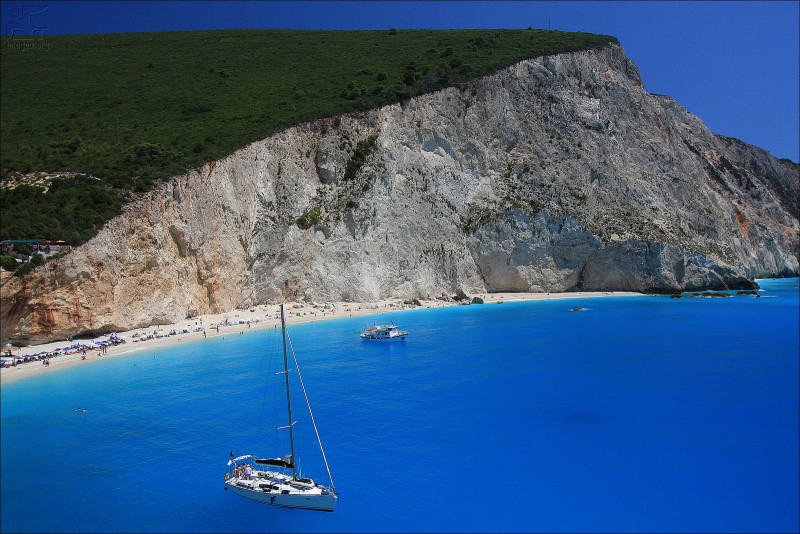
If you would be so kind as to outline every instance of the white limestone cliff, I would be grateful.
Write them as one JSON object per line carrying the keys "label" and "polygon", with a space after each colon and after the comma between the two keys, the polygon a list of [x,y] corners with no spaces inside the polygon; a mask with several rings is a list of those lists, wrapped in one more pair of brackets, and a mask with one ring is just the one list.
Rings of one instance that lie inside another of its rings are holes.
{"label": "white limestone cliff", "polygon": [[798,275],[798,165],[741,142],[715,135],[671,98],[646,93],[637,68],[617,44],[607,48],[531,59],[471,83],[375,110],[298,125],[172,180],[131,204],[86,245],[2,287],[2,339],[20,342],[39,342],[81,333],[124,329],[176,321],[190,314],[217,312],[284,299],[370,301],[388,297],[415,298],[500,291],[626,290],[664,292],[752,285],[754,277]]}

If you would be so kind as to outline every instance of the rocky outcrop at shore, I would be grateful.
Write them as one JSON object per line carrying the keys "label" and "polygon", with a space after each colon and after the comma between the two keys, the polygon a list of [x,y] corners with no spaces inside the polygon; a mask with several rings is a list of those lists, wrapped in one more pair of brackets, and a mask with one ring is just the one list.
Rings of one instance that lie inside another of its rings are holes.
{"label": "rocky outcrop at shore", "polygon": [[46,341],[84,332],[118,330],[176,321],[190,314],[213,313],[286,299],[319,302],[427,298],[445,293],[467,295],[497,291],[558,292],[573,290],[617,290],[676,293],[687,290],[752,288],[754,277],[798,276],[798,201],[800,166],[740,141],[716,135],[670,97],[646,93],[638,70],[617,44],[608,48],[530,59],[474,82],[372,111],[298,125],[173,180],[131,204],[89,243],[2,287],[2,340],[21,343]]}

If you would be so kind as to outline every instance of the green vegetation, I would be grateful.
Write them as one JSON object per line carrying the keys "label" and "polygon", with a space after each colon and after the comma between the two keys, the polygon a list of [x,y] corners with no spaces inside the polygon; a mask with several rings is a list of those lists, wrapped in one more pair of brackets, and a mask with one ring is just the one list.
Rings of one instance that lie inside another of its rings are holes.
{"label": "green vegetation", "polygon": [[347,162],[343,179],[346,181],[353,179],[365,162],[368,156],[374,151],[377,146],[377,135],[370,135],[367,139],[359,141],[352,156]]}
{"label": "green vegetation", "polygon": [[100,180],[80,175],[72,177],[63,177],[52,180],[45,194],[43,187],[24,184],[12,188],[0,187],[0,211],[2,218],[0,229],[0,240],[13,239],[22,239],[33,236],[50,240],[63,240],[72,244],[81,243],[91,238],[103,225],[106,221],[120,213],[125,193],[115,192]]}
{"label": "green vegetation", "polygon": [[323,223],[323,220],[320,207],[314,207],[305,213],[295,221],[297,226],[304,230]]}
{"label": "green vegetation", "polygon": [[35,268],[44,264],[45,260],[41,254],[34,254],[28,262],[20,264],[18,264],[12,256],[0,256],[0,266],[4,270],[14,272],[14,276],[21,277],[33,270]]}
{"label": "green vegetation", "polygon": [[[2,239],[33,236],[66,240],[76,246],[87,239],[129,199],[128,192],[147,192],[159,181],[222,157],[251,142],[300,122],[397,102],[490,73],[524,59],[549,54],[603,47],[617,39],[609,36],[538,30],[392,30],[382,31],[238,30],[47,36],[49,50],[0,49],[2,172],[3,193],[0,198]],[[38,171],[80,173],[97,179],[59,179],[46,190],[18,184],[12,192],[6,188],[21,175]],[[353,159],[354,170],[375,145],[358,146]]]}
{"label": "green vegetation", "polygon": [[7,256],[3,255],[5,256],[0,256],[0,268],[7,271],[11,272],[15,271],[18,267],[18,263],[16,261],[13,256]]}

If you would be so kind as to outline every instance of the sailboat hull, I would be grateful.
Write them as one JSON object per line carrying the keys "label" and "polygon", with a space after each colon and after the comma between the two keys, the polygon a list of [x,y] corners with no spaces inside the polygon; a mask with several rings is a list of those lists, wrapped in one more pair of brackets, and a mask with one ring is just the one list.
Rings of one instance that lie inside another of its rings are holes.
{"label": "sailboat hull", "polygon": [[245,487],[238,484],[232,479],[225,482],[225,489],[254,501],[280,507],[321,511],[326,511],[330,512],[334,510],[337,496],[329,492],[322,493],[319,488],[309,491],[299,491],[287,493],[266,491],[252,487]]}
{"label": "sailboat hull", "polygon": [[304,496],[302,495],[284,495],[273,495],[271,504],[282,507],[293,508],[306,509],[332,512],[334,508],[336,500],[335,496],[331,495]]}

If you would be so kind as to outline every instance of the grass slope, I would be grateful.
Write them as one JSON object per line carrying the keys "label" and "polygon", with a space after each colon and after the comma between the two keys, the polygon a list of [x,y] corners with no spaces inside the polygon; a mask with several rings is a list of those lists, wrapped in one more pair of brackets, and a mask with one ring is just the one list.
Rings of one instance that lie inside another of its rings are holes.
{"label": "grass slope", "polygon": [[[601,47],[617,40],[609,36],[554,31],[507,30],[419,30],[347,31],[239,30],[48,36],[46,49],[0,49],[0,118],[2,185],[0,189],[0,239],[39,237],[67,240],[76,245],[90,238],[110,218],[118,214],[130,191],[147,192],[155,182],[224,156],[249,143],[300,122],[395,102],[481,76],[531,57]],[[53,190],[68,198],[43,200],[42,187],[20,185],[20,174],[38,171],[70,171],[88,174],[96,179],[61,180]],[[103,203],[85,202],[88,189],[102,196]],[[93,213],[85,217],[81,213],[83,204]],[[57,209],[66,205],[74,210]]]}

